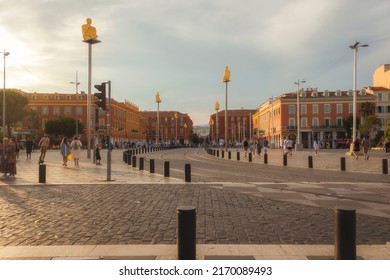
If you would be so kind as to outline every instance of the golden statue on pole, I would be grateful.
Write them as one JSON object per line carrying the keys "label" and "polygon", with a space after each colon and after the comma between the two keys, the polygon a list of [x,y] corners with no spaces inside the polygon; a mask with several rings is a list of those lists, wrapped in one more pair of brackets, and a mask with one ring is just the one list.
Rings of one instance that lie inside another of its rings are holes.
{"label": "golden statue on pole", "polygon": [[230,80],[230,69],[229,71],[228,66],[226,66],[226,68],[224,72],[223,81],[224,82],[229,82]]}
{"label": "golden statue on pole", "polygon": [[92,24],[92,20],[91,18],[87,18],[86,20],[86,24],[82,25],[82,29],[83,39],[86,41],[90,40],[97,39],[98,36],[97,35],[96,28],[91,25]]}

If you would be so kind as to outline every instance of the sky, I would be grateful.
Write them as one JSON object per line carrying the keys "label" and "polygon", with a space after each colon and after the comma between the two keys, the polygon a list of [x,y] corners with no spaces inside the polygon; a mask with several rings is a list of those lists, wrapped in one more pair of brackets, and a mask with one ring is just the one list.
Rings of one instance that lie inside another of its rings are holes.
{"label": "sky", "polygon": [[88,92],[88,44],[82,42],[81,26],[90,18],[101,42],[92,47],[92,94],[95,90],[93,85],[110,80],[112,84],[112,97],[118,101],[127,100],[139,106],[140,110],[158,110],[154,95],[159,92],[162,101],[160,111],[178,111],[189,114],[195,125],[207,124],[217,101],[221,104],[220,110],[225,110],[225,87],[221,81],[226,65],[231,71],[230,82],[228,86],[228,109],[255,109],[269,98],[298,90],[295,81],[305,79],[304,87],[315,88],[319,90],[348,90],[353,88],[353,51],[348,47],[357,41],[370,46],[366,48],[359,48],[357,67],[357,89],[372,85],[372,76],[376,68],[383,64],[390,63],[390,1],[378,0],[274,0],[270,1],[258,0],[90,0],[17,0],[10,1],[0,0],[0,51],[5,50],[11,54],[6,57],[6,87],[20,89],[26,92],[51,93],[75,93],[76,70],[78,74],[79,91]]}

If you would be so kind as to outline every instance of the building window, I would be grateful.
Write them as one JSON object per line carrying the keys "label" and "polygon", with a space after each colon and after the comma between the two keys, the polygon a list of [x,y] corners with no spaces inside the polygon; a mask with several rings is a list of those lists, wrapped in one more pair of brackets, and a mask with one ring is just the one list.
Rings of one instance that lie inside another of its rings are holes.
{"label": "building window", "polygon": [[378,97],[378,101],[381,102],[383,98],[383,97],[382,93],[378,93],[377,95]]}
{"label": "building window", "polygon": [[303,127],[307,127],[307,118],[302,118],[301,121],[301,126]]}
{"label": "building window", "polygon": [[42,107],[42,115],[48,115],[49,113],[49,108],[47,107]]}
{"label": "building window", "polygon": [[294,118],[290,118],[289,121],[289,127],[291,128],[295,127],[295,119]]}
{"label": "building window", "polygon": [[83,107],[76,107],[76,115],[83,115]]}
{"label": "building window", "polygon": [[337,114],[342,114],[342,110],[343,112],[342,108],[342,104],[337,104]]}
{"label": "building window", "polygon": [[307,114],[307,105],[301,105],[301,114]]}
{"label": "building window", "polygon": [[325,104],[324,107],[324,111],[327,115],[328,114],[331,112],[331,108],[330,104]]}
{"label": "building window", "polygon": [[349,112],[350,114],[353,113],[353,104],[349,104]]}
{"label": "building window", "polygon": [[377,109],[378,113],[383,113],[382,106],[377,106]]}
{"label": "building window", "polygon": [[318,118],[313,118],[312,121],[312,125],[314,128],[318,128],[319,124],[319,122]]}
{"label": "building window", "polygon": [[331,119],[329,118],[325,118],[324,120],[324,124],[325,128],[330,128],[331,126]]}
{"label": "building window", "polygon": [[313,104],[312,107],[313,114],[318,114],[318,104]]}
{"label": "building window", "polygon": [[336,123],[337,127],[343,127],[343,123],[342,118],[336,118]]}
{"label": "building window", "polygon": [[53,107],[53,115],[57,116],[60,115],[60,107]]}
{"label": "building window", "polygon": [[295,105],[289,105],[288,112],[290,114],[295,114]]}
{"label": "building window", "polygon": [[64,107],[64,114],[67,115],[72,115],[72,108],[70,107]]}

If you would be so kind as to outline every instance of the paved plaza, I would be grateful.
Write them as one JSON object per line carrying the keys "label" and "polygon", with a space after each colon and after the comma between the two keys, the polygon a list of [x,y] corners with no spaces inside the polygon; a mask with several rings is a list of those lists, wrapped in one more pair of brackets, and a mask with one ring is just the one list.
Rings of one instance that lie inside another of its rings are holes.
{"label": "paved plaza", "polygon": [[[336,172],[340,176],[331,182],[279,181],[251,181],[239,183],[232,180],[213,182],[196,181],[189,183],[184,182],[180,168],[173,166],[173,175],[165,179],[159,166],[154,174],[134,168],[122,162],[122,150],[114,150],[111,181],[107,182],[106,165],[98,166],[86,159],[86,150],[77,168],[71,161],[64,168],[58,151],[49,151],[46,160],[46,184],[38,183],[38,154],[34,152],[32,161],[26,161],[23,151],[18,162],[18,173],[16,178],[0,180],[0,259],[84,259],[110,258],[141,259],[176,259],[176,212],[178,207],[189,205],[197,207],[197,247],[198,259],[221,258],[290,259],[330,258],[333,254],[333,242],[334,207],[341,205],[351,206],[357,209],[357,233],[358,255],[365,259],[390,259],[390,178],[380,173],[382,154],[372,155],[372,165],[364,170],[366,178],[375,177],[376,182],[343,182],[343,176],[362,173],[362,171]],[[201,149],[189,149],[184,152],[189,157],[205,158],[209,161],[229,161],[208,155]],[[303,162],[306,155],[301,152],[293,155],[298,159],[292,167],[301,172],[310,172],[303,163],[299,165],[299,153]],[[322,158],[324,169],[328,168],[335,157],[323,152]],[[148,155],[158,158],[171,154],[165,151]],[[261,158],[251,164],[261,167]]]}

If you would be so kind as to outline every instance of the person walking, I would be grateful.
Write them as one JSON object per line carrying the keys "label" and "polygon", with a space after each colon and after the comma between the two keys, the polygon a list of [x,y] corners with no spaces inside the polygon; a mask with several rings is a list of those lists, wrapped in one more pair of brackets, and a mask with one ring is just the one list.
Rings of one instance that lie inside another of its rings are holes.
{"label": "person walking", "polygon": [[67,137],[63,137],[63,138],[60,144],[60,152],[62,156],[63,160],[63,162],[62,166],[67,166],[68,159],[68,155],[71,153]]}
{"label": "person walking", "polygon": [[245,139],[243,142],[243,146],[245,157],[247,157],[247,155],[249,144],[246,138]]}
{"label": "person walking", "polygon": [[45,157],[47,150],[48,149],[50,144],[50,140],[48,136],[46,135],[42,137],[38,144],[39,147],[41,152],[39,160],[39,164],[43,164],[44,162]]}
{"label": "person walking", "polygon": [[1,154],[2,158],[2,167],[3,177],[7,177],[7,173],[9,172],[8,164],[8,160],[7,153],[9,142],[9,138],[5,137],[3,138]]}
{"label": "person walking", "polygon": [[82,144],[80,140],[79,141],[77,136],[74,136],[74,138],[72,142],[71,143],[71,152],[74,160],[74,164],[75,166],[79,166],[80,151],[82,146]]}
{"label": "person walking", "polygon": [[269,142],[267,138],[266,137],[263,141],[262,147],[263,145],[264,154],[267,154],[267,151],[269,147]]}
{"label": "person walking", "polygon": [[256,153],[258,156],[259,157],[261,156],[262,144],[259,138],[256,143]]}
{"label": "person walking", "polygon": [[283,151],[284,155],[287,154],[287,143],[288,141],[285,136],[283,139],[282,146],[283,144]]}
{"label": "person walking", "polygon": [[384,144],[385,153],[388,154],[390,153],[390,141],[387,137]]}
{"label": "person walking", "polygon": [[355,159],[358,159],[358,155],[360,151],[360,142],[358,138],[357,137],[353,144],[353,154],[355,157]]}
{"label": "person walking", "polygon": [[98,143],[97,145],[96,143],[95,152],[96,165],[101,165],[101,156],[100,151],[101,149]]}
{"label": "person walking", "polygon": [[367,137],[363,138],[362,143],[364,158],[366,160],[370,159],[369,158],[368,152],[370,148],[370,141],[368,137],[366,136]]}
{"label": "person walking", "polygon": [[8,170],[9,174],[8,177],[15,177],[16,173],[16,164],[17,160],[16,155],[16,142],[14,138],[10,138],[9,141],[9,143],[6,150],[6,155],[8,163]]}
{"label": "person walking", "polygon": [[315,138],[313,143],[313,147],[315,151],[315,156],[318,156],[319,154],[320,144],[318,140],[316,139],[318,138]]}
{"label": "person walking", "polygon": [[31,161],[31,155],[33,148],[33,141],[29,138],[27,138],[25,145],[26,146],[26,150],[27,160],[29,160],[30,159]]}
{"label": "person walking", "polygon": [[292,155],[293,142],[289,137],[288,139],[286,145],[287,147],[288,153],[291,157]]}

